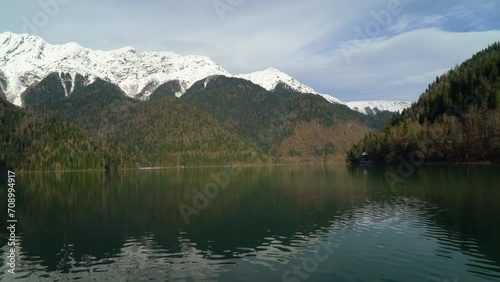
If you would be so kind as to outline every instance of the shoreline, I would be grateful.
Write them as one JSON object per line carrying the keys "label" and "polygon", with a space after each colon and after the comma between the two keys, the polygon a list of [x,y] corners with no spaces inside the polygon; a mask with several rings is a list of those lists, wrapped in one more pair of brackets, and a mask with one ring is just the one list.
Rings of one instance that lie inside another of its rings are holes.
{"label": "shoreline", "polygon": [[[115,172],[136,171],[140,171],[144,172],[149,171],[154,171],[180,169],[195,169],[218,168],[239,168],[262,167],[298,166],[313,165],[336,165],[343,164],[347,166],[361,166],[365,167],[368,165],[363,165],[355,163],[337,162],[301,162],[299,163],[286,163],[264,164],[249,164],[227,165],[213,165],[191,166],[178,166],[156,167],[125,168],[114,170],[97,169],[79,170],[63,170],[57,171],[53,170],[43,171],[16,171],[17,174],[27,174],[50,173],[63,173],[86,172]],[[431,166],[441,166],[445,165],[454,166],[452,165],[461,166],[467,165],[482,166],[489,166],[500,165],[500,164],[489,161],[477,161],[475,162],[455,162],[451,163],[447,162],[433,162],[425,163],[420,167]],[[367,166],[394,166],[400,165],[397,163],[375,163]]]}
{"label": "shoreline", "polygon": [[258,167],[274,167],[283,166],[306,165],[312,165],[327,164],[331,165],[336,164],[346,164],[343,162],[328,162],[324,163],[320,162],[305,162],[301,163],[286,163],[264,164],[248,164],[226,165],[212,165],[190,166],[178,166],[156,167],[150,167],[128,168],[123,168],[115,170],[96,169],[80,170],[63,170],[57,171],[53,170],[41,171],[16,171],[17,174],[25,174],[48,173],[60,173],[83,172],[110,172],[133,171],[155,171],[162,170],[185,169],[189,169],[212,168],[228,168],[235,167],[233,168]]}

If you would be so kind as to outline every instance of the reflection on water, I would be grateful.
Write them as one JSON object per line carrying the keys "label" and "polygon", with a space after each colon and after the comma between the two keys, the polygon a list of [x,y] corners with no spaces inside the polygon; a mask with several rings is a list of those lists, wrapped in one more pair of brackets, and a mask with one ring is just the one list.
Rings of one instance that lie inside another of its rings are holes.
{"label": "reflection on water", "polygon": [[[15,277],[7,275],[5,264],[6,245],[1,247],[1,276],[5,282],[15,278],[20,281],[166,281],[307,281],[470,281],[498,281],[500,277],[500,218],[500,179],[498,167],[480,166],[440,166],[419,168],[410,178],[392,188],[387,185],[383,172],[396,169],[391,167],[298,166],[285,167],[246,168],[230,179],[230,183],[198,214],[192,216],[188,225],[179,212],[179,204],[193,205],[194,188],[200,190],[212,180],[210,174],[226,170],[222,168],[154,171],[137,171],[114,173],[82,173],[23,175],[18,177],[18,230],[20,264]],[[0,195],[5,200],[6,192],[3,185]],[[5,218],[5,210],[1,208],[0,218]],[[0,222],[0,229],[5,231],[5,222]]]}

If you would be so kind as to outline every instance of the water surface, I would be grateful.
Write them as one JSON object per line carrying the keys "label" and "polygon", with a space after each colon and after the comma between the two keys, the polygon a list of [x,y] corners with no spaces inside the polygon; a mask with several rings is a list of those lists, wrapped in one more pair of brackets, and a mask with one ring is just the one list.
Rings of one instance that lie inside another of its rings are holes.
{"label": "water surface", "polygon": [[[419,168],[402,183],[391,188],[384,175],[388,171],[397,172],[397,168],[387,167],[318,166],[267,167],[238,169],[218,168],[106,173],[102,172],[17,175],[18,245],[19,263],[15,277],[6,272],[5,259],[7,248],[4,244],[0,252],[0,281],[295,281],[500,281],[500,170],[498,166],[431,166]],[[2,202],[0,229],[6,231],[6,211]],[[7,198],[4,180],[0,192],[2,201]],[[199,197],[206,187],[210,197]]]}

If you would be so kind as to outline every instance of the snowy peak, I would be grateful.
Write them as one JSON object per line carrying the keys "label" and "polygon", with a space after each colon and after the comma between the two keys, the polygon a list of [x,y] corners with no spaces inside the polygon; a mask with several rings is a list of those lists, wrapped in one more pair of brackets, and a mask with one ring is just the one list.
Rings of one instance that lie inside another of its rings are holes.
{"label": "snowy peak", "polygon": [[[246,79],[270,91],[276,90],[278,85],[283,86],[297,92],[315,94],[321,96],[331,103],[343,104],[364,114],[371,114],[381,111],[400,111],[412,105],[408,102],[369,101],[345,103],[338,99],[329,95],[321,94],[287,74],[273,67],[252,73],[233,76],[208,57],[193,55],[183,56],[170,52],[137,52],[132,46],[109,51],[92,50],[73,43],[58,45],[51,45],[39,36],[6,32],[0,34],[0,96],[5,98],[17,105],[22,105],[22,94],[28,88],[38,83],[51,74],[60,74],[60,79],[64,89],[65,96],[70,96],[78,85],[86,85],[93,82],[98,78],[116,85],[129,96],[138,99],[147,100],[159,87],[162,93],[168,90],[178,97],[184,94],[195,82],[204,80],[205,87],[214,76],[222,76]],[[81,83],[75,83],[78,77],[84,78]]]}
{"label": "snowy peak", "polygon": [[28,87],[39,82],[51,73],[69,73],[73,77],[79,74],[92,80],[99,78],[108,81],[117,85],[129,96],[143,99],[147,99],[158,86],[169,81],[178,80],[184,91],[197,81],[211,75],[229,75],[222,67],[205,56],[183,56],[168,52],[146,52],[140,53],[131,47],[108,51],[96,51],[84,48],[74,42],[62,45],[52,45],[37,36],[7,32],[0,34],[0,69],[6,78],[6,82],[1,84],[8,85],[4,91],[9,101],[21,106],[21,94]]}
{"label": "snowy peak", "polygon": [[411,107],[411,102],[403,101],[358,101],[354,102],[347,102],[346,105],[352,109],[362,113],[371,115],[376,114],[383,111],[397,112],[401,112],[405,109]]}
{"label": "snowy peak", "polygon": [[269,91],[273,91],[280,82],[281,82],[287,85],[292,89],[301,93],[305,93],[320,94],[310,87],[302,83],[283,72],[273,67],[264,70],[251,73],[247,74],[236,75],[235,77],[245,79],[251,81],[256,84],[261,86]]}
{"label": "snowy peak", "polygon": [[302,83],[294,78],[283,72],[273,67],[264,70],[251,73],[247,74],[237,75],[234,77],[245,79],[250,81],[265,88],[266,90],[271,91],[275,90],[279,83],[283,83],[291,89],[300,93],[309,94],[315,94],[321,96],[331,103],[344,104],[341,100],[337,98],[330,95],[321,94],[312,88]]}
{"label": "snowy peak", "polygon": [[345,103],[339,99],[330,95],[324,94],[317,94],[327,100],[328,102],[333,103],[345,105]]}

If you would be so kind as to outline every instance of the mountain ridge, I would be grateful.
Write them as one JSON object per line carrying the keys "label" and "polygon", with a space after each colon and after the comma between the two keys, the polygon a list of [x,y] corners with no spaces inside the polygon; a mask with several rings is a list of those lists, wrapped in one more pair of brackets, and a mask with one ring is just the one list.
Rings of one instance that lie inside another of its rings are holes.
{"label": "mountain ridge", "polygon": [[377,100],[379,101],[362,101],[346,102],[345,104],[352,109],[364,114],[371,115],[384,111],[395,112],[401,113],[404,110],[410,107],[412,103],[407,101],[383,101]]}
{"label": "mountain ridge", "polygon": [[152,85],[159,85],[172,80],[180,80],[184,90],[190,87],[194,82],[214,74],[228,75],[227,71],[207,57],[195,55],[182,56],[171,52],[147,52],[137,53],[134,48],[129,47],[108,51],[92,50],[81,46],[75,43],[69,43],[61,45],[53,45],[48,43],[40,37],[26,34],[20,35],[12,33],[1,33],[0,38],[0,57],[4,57],[0,62],[0,68],[9,80],[5,90],[7,98],[16,105],[21,105],[22,102],[19,95],[31,85],[38,82],[52,72],[60,72],[69,73],[72,79],[78,74],[90,78],[90,82],[98,78],[112,82],[119,86],[128,96],[133,97],[138,95],[142,98],[147,97],[153,92],[146,88]]}
{"label": "mountain ridge", "polygon": [[181,97],[195,82],[216,75],[221,75],[246,79],[270,91],[274,90],[279,84],[284,84],[291,89],[300,93],[310,93],[322,96],[331,103],[348,104],[333,96],[320,93],[285,73],[273,67],[264,70],[246,74],[232,75],[221,66],[208,57],[201,55],[189,55],[183,56],[170,52],[137,52],[134,48],[129,46],[109,51],[95,50],[83,47],[74,42],[58,45],[50,44],[40,37],[33,35],[6,32],[0,34],[0,91],[0,96],[19,106],[23,105],[21,94],[31,86],[39,82],[52,73],[66,73],[65,80],[63,84],[66,96],[71,95],[75,89],[75,81],[79,75],[85,78],[85,86],[92,83],[98,78],[116,84],[130,97],[142,100],[148,100],[154,93],[156,97],[165,95]]}

